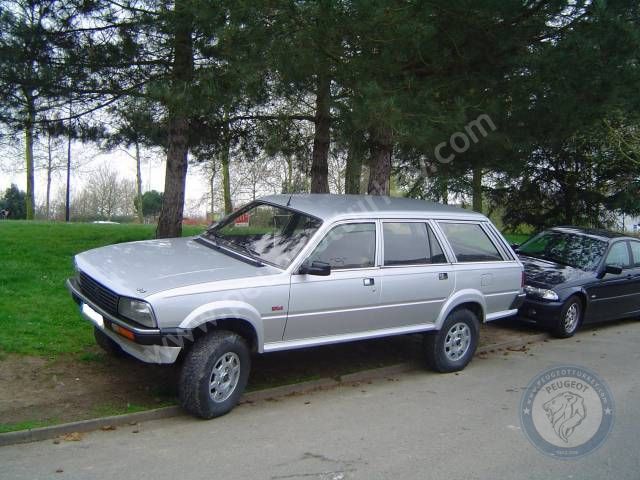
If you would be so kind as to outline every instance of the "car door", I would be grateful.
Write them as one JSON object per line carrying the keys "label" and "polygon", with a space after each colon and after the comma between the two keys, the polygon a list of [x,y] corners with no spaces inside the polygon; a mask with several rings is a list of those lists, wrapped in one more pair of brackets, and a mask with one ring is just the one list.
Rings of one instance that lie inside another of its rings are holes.
{"label": "car door", "polygon": [[383,243],[383,262],[381,271],[380,324],[386,328],[398,327],[430,323],[435,323],[443,305],[454,289],[455,281],[451,266],[432,230],[425,220],[408,221],[404,220],[386,220],[382,222]]}
{"label": "car door", "polygon": [[634,309],[633,305],[634,299],[632,284],[630,277],[632,271],[631,264],[630,251],[626,240],[620,240],[611,244],[605,256],[604,265],[620,266],[623,270],[621,274],[606,274],[601,278],[596,280],[586,287],[590,302],[589,309],[589,321],[598,321],[619,318],[628,314]]}
{"label": "car door", "polygon": [[631,283],[630,288],[632,296],[631,302],[632,314],[640,314],[640,241],[630,239],[629,244],[632,256],[632,267],[629,272],[630,279]]}
{"label": "car door", "polygon": [[492,320],[514,314],[512,304],[519,293],[522,279],[522,268],[519,262],[508,252],[501,247],[495,236],[490,234],[491,230],[483,222],[443,220],[437,223],[447,240],[456,258],[456,262],[453,267],[456,273],[456,291],[467,289],[481,292],[485,298],[486,308],[486,320]]}
{"label": "car door", "polygon": [[377,222],[372,221],[342,222],[332,227],[306,260],[307,262],[320,261],[331,265],[331,273],[327,276],[319,276],[297,273],[292,275],[288,316],[283,340],[297,340],[354,333],[378,329],[376,313],[380,298],[379,281],[379,268],[376,264],[376,256],[378,239]]}

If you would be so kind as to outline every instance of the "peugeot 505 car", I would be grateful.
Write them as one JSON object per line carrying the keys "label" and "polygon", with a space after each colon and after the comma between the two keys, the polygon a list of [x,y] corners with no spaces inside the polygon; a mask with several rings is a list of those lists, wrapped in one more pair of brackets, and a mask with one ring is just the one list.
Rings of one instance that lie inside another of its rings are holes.
{"label": "peugeot 505 car", "polygon": [[539,233],[520,246],[514,245],[525,267],[525,292],[527,296],[520,310],[521,316],[549,328],[556,337],[562,338],[571,337],[582,324],[640,316],[640,239],[600,229],[590,229],[575,227],[556,227]]}
{"label": "peugeot 505 car", "polygon": [[306,195],[272,195],[253,202],[215,224],[199,236],[118,244],[87,251],[74,257],[77,274],[66,283],[82,314],[93,324],[97,343],[110,352],[123,351],[144,362],[169,363],[182,359],[178,396],[183,407],[199,417],[210,418],[224,414],[236,405],[247,383],[252,353],[263,353],[403,334],[424,334],[424,354],[427,364],[440,373],[460,370],[470,362],[478,342],[479,324],[515,314],[523,298],[523,266],[509,245],[486,217],[463,209],[411,199],[367,196]]}

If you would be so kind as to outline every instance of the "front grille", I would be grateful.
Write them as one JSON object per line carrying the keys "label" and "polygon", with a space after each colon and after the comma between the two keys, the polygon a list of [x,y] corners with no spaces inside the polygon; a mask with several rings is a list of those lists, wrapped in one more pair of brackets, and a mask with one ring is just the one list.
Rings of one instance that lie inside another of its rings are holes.
{"label": "front grille", "polygon": [[96,304],[96,305],[112,315],[117,315],[118,311],[118,295],[102,285],[84,273],[85,272],[80,272],[79,276],[80,284],[80,291],[90,300]]}

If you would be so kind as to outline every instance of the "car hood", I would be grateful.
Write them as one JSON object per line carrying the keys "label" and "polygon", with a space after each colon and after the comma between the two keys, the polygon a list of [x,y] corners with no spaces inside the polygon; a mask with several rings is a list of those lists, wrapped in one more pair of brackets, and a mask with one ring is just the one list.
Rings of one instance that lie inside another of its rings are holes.
{"label": "car hood", "polygon": [[525,275],[525,283],[532,286],[550,288],[567,286],[577,281],[590,275],[590,273],[577,268],[572,267],[545,260],[538,259],[519,254],[519,258],[524,265]]}
{"label": "car hood", "polygon": [[139,297],[143,298],[161,291],[197,284],[280,273],[280,270],[270,266],[256,266],[234,258],[220,251],[199,243],[192,237],[155,240],[116,244],[87,251],[76,255],[75,259],[77,268],[120,295]]}

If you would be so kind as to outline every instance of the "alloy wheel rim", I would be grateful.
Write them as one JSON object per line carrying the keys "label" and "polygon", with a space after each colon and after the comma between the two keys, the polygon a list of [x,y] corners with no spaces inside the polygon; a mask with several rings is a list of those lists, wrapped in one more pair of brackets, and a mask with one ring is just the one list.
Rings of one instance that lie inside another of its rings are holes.
{"label": "alloy wheel rim", "polygon": [[444,344],[444,350],[445,354],[449,360],[456,361],[462,358],[468,352],[471,342],[471,329],[464,323],[460,322],[453,325],[448,331],[445,337]]}
{"label": "alloy wheel rim", "polygon": [[241,368],[239,356],[233,352],[226,352],[215,361],[211,372],[209,390],[210,396],[213,401],[217,403],[223,402],[231,396],[235,390],[239,380]]}
{"label": "alloy wheel rim", "polygon": [[578,323],[579,315],[579,308],[576,303],[572,303],[567,310],[565,315],[564,322],[565,332],[569,333],[573,332],[576,328]]}

